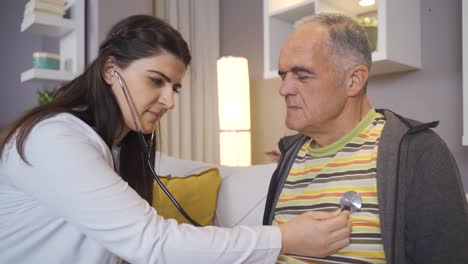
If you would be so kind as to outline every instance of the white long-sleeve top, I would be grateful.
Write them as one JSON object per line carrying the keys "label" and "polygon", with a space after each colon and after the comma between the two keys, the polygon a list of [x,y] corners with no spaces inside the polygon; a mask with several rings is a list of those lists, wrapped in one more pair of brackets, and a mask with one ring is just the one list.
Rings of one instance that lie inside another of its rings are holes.
{"label": "white long-sleeve top", "polygon": [[122,258],[133,263],[275,263],[281,247],[281,235],[278,228],[269,226],[249,227],[241,226],[231,229],[212,227],[199,228],[185,224],[178,224],[173,220],[165,220],[123,180],[114,172],[111,152],[95,131],[84,122],[70,114],[63,113],[39,122],[32,130],[25,144],[25,156],[30,165],[22,161],[17,151],[15,139],[10,141],[0,162],[0,263],[120,263]]}

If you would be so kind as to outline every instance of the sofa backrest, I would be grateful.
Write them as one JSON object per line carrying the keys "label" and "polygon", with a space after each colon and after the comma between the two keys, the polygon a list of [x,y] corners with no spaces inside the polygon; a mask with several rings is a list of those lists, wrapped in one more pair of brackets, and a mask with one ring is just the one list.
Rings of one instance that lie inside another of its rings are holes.
{"label": "sofa backrest", "polygon": [[219,169],[222,179],[222,183],[219,190],[215,220],[214,221],[216,226],[225,227],[231,227],[239,225],[261,225],[269,183],[272,175],[276,167],[274,163],[262,165],[257,165],[242,167],[230,167],[195,161],[179,159],[158,153],[156,156],[155,165],[156,172],[160,175],[170,175],[173,177],[182,177],[202,172],[210,168],[215,167]]}

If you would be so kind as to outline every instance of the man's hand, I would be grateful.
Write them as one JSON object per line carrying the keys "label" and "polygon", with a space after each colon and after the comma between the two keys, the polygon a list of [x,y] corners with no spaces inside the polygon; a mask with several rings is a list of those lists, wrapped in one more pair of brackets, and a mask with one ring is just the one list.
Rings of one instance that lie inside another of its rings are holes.
{"label": "man's hand", "polygon": [[291,254],[316,257],[324,257],[333,254],[350,243],[351,225],[349,221],[349,212],[337,210],[333,212],[313,211],[306,212],[296,217],[284,224],[279,225],[282,235],[282,254]]}

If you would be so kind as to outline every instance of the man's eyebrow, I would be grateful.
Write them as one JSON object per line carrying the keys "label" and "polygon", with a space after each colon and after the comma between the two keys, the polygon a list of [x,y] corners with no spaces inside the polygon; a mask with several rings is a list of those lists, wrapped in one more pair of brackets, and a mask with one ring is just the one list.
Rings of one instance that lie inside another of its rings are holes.
{"label": "man's eyebrow", "polygon": [[284,71],[278,70],[278,76],[281,76],[279,77],[284,78],[288,72],[291,72],[295,74],[296,75],[300,73],[308,75],[315,75],[315,72],[310,70],[305,67],[301,66],[295,66],[291,68],[292,69],[288,71]]}
{"label": "man's eyebrow", "polygon": [[284,71],[278,70],[278,74],[279,76],[283,76],[287,74],[287,72],[291,72],[295,74],[302,73],[304,73],[312,75],[314,74],[314,72],[310,70],[305,67],[301,66],[293,66],[290,71]]}
{"label": "man's eyebrow", "polygon": [[296,73],[296,74],[300,72],[311,74],[312,74],[314,73],[310,70],[302,66],[294,66],[291,70],[291,72]]}
{"label": "man's eyebrow", "polygon": [[[147,72],[156,73],[162,76],[162,78],[164,78],[167,82],[172,83],[172,81],[168,76],[161,72],[156,70],[147,70]],[[181,87],[181,84],[177,83],[178,84],[173,84],[176,86]]]}

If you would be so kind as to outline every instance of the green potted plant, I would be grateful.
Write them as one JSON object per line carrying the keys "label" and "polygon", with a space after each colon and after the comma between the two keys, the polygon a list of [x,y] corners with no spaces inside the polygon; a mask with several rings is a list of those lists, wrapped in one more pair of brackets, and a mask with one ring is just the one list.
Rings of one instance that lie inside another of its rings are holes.
{"label": "green potted plant", "polygon": [[51,90],[43,89],[37,91],[38,95],[37,101],[39,105],[43,105],[51,101],[52,101],[55,90]]}
{"label": "green potted plant", "polygon": [[366,33],[368,37],[371,49],[371,51],[375,51],[377,48],[377,18],[367,16],[357,17],[357,23],[362,26]]}

